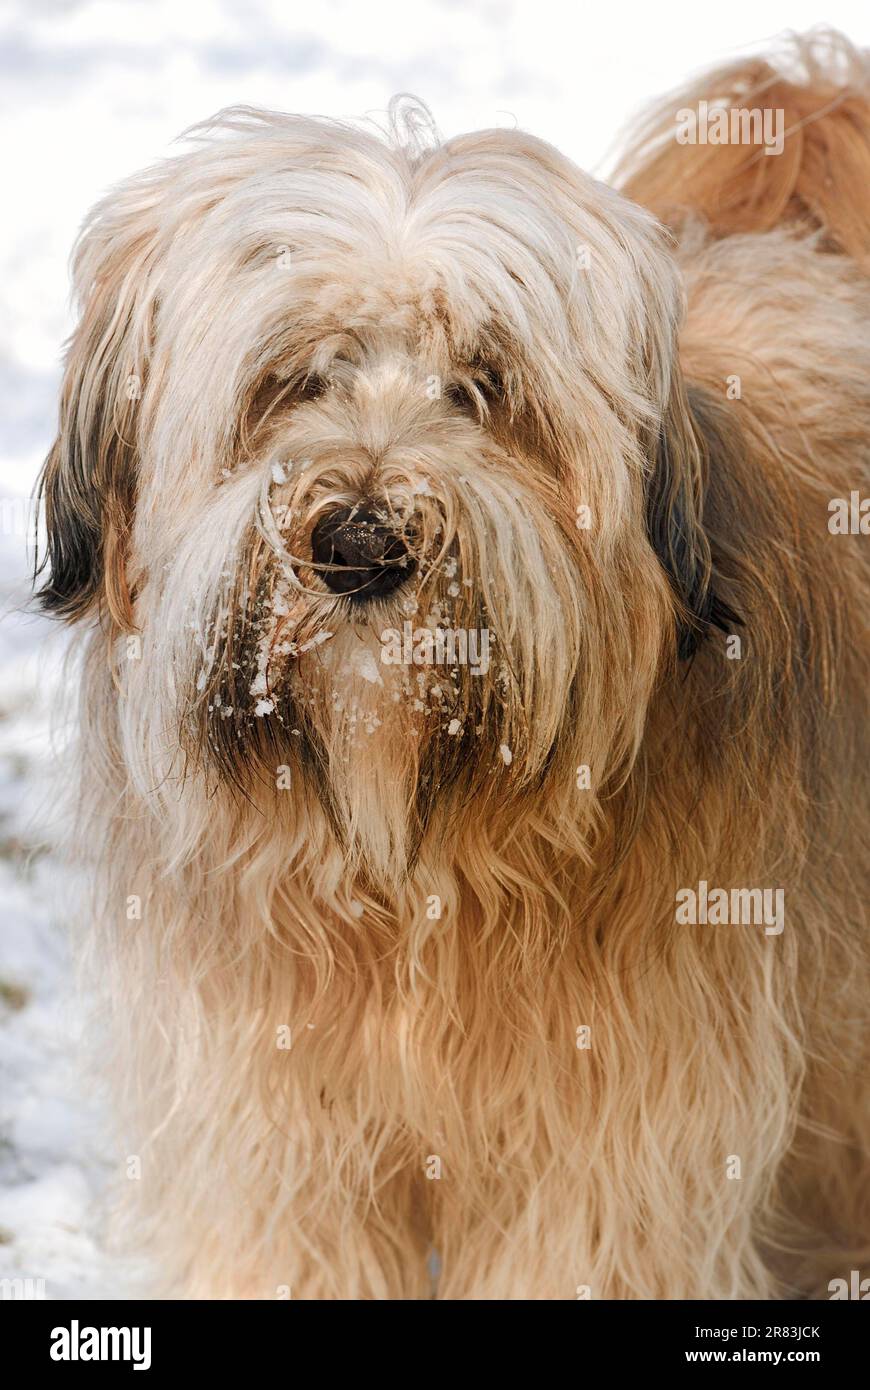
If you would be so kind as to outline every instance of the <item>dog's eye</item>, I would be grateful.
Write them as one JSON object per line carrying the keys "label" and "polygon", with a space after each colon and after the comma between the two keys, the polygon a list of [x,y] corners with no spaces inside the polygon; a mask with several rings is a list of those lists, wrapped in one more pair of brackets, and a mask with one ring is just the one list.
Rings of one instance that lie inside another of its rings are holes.
{"label": "dog's eye", "polygon": [[506,395],[505,387],[501,376],[491,368],[475,368],[472,375],[473,388],[459,383],[452,383],[446,388],[445,396],[450,404],[466,413],[480,414],[481,397],[486,406],[495,406],[504,403]]}
{"label": "dog's eye", "polygon": [[451,383],[445,390],[445,398],[452,407],[467,413],[477,413],[477,403],[469,389],[457,383]]}
{"label": "dog's eye", "polygon": [[475,383],[478,389],[489,404],[499,404],[505,399],[506,392],[503,380],[499,373],[490,368],[488,368],[475,375]]}
{"label": "dog's eye", "polygon": [[316,373],[309,373],[299,384],[294,393],[299,400],[308,401],[316,400],[324,394],[329,384],[325,377]]}

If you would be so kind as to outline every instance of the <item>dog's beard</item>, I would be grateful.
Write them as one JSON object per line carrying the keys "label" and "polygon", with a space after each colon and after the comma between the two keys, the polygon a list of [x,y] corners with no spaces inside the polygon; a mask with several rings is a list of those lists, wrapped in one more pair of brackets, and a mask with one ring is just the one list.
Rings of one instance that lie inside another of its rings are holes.
{"label": "dog's beard", "polygon": [[445,714],[445,704],[454,710],[463,703],[460,690],[451,690],[446,701],[442,693],[447,681],[439,682],[430,669],[416,673],[403,666],[385,666],[380,659],[384,649],[374,630],[358,625],[339,629],[317,651],[303,657],[289,679],[291,707],[298,713],[307,789],[318,798],[352,870],[373,878],[380,886],[401,881],[415,856],[433,804],[432,787]]}
{"label": "dog's beard", "polygon": [[[329,593],[310,560],[312,527],[331,506],[359,495],[359,481],[329,461],[278,471],[267,462],[226,480],[180,539],[149,617],[158,660],[178,675],[175,691],[187,764],[261,804],[284,782],[300,807],[318,804],[350,872],[392,891],[410,874],[427,833],[444,840],[467,808],[491,819],[538,786],[551,767],[563,728],[574,723],[585,601],[567,538],[539,496],[506,460],[417,453],[413,466],[381,469],[374,493],[411,538],[414,573],[393,595],[361,603]],[[173,716],[164,700],[164,741]],[[214,546],[215,535],[226,537],[222,552]]]}

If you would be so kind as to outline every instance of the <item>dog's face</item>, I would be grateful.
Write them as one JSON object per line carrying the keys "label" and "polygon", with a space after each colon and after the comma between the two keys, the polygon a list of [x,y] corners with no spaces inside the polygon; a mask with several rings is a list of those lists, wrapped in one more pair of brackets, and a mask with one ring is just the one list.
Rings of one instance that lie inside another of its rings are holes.
{"label": "dog's face", "polygon": [[[241,114],[223,119],[218,138],[127,183],[96,210],[82,237],[75,266],[83,316],[69,353],[59,437],[44,471],[51,576],[42,593],[47,608],[74,619],[99,610],[112,635],[128,759],[146,787],[185,772],[260,799],[286,789],[298,806],[315,807],[348,861],[382,884],[400,881],[428,835],[443,838],[463,815],[496,834],[544,803],[591,825],[599,793],[625,775],[640,741],[649,698],[666,661],[689,652],[709,615],[709,556],[698,516],[702,456],[674,358],[681,305],[677,274],[656,224],[638,208],[583,175],[547,145],[516,132],[486,131],[417,153],[395,140],[314,120]],[[141,658],[127,660],[121,631],[141,633]]]}

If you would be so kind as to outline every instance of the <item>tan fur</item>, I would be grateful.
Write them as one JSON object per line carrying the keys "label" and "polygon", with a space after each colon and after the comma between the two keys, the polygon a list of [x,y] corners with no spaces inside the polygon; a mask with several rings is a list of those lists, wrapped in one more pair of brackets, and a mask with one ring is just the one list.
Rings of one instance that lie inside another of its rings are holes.
{"label": "tan fur", "polygon": [[[158,1289],[198,1297],[425,1298],[432,1292],[427,1253],[438,1251],[440,1298],[671,1298],[826,1296],[827,1281],[868,1258],[867,939],[862,900],[866,869],[867,538],[830,535],[827,503],[866,486],[870,411],[870,292],[866,264],[870,111],[865,61],[842,50],[853,67],[788,84],[789,108],[819,120],[791,134],[759,191],[742,152],[639,142],[628,191],[664,216],[663,192],[679,192],[678,244],[637,204],[584,176],[552,148],[520,132],[486,131],[440,144],[270,113],[226,113],[183,155],[127,182],[93,213],[77,255],[84,319],[70,349],[60,438],[45,471],[53,567],[45,601],[68,616],[90,613],[82,657],[76,852],[94,874],[87,967],[106,979],[123,1154],[141,1155],[143,1174],[126,1192],[136,1248],[153,1250]],[[317,519],[365,494],[377,497],[415,541],[415,580],[367,611],[329,594],[309,550]],[[490,672],[380,666],[379,632],[410,616],[493,633]],[[678,925],[674,894],[699,883],[785,889],[786,928]],[[699,84],[698,94],[753,91],[774,70],[757,64]],[[823,147],[846,162],[834,203],[818,169]]]}

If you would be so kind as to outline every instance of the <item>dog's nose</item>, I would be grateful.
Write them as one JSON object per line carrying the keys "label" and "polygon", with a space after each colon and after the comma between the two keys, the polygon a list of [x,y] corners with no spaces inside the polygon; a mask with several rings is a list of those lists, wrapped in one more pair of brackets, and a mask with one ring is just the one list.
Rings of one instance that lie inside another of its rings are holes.
{"label": "dog's nose", "polygon": [[371,504],[362,503],[351,507],[343,507],[326,514],[317,522],[312,535],[312,553],[315,565],[331,566],[320,571],[323,581],[334,593],[350,595],[355,599],[382,597],[396,590],[416,568],[404,539],[392,522],[377,511]]}

